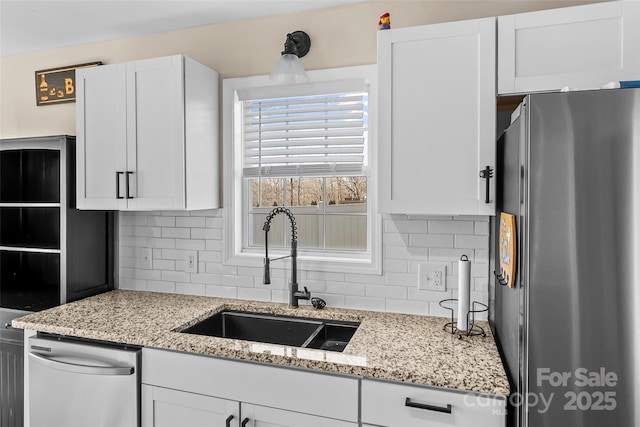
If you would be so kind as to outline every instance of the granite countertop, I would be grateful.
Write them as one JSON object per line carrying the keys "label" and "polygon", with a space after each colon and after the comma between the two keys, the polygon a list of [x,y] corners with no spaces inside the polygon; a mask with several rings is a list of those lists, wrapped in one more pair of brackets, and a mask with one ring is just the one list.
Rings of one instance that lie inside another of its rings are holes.
{"label": "granite countertop", "polygon": [[[286,304],[137,291],[118,290],[31,314],[12,321],[13,327],[70,336],[207,355],[265,362],[281,365],[431,386],[505,396],[509,394],[509,384],[487,321],[480,323],[488,335],[459,338],[443,330],[446,318],[331,308],[317,310],[310,306],[291,308]],[[178,332],[217,312],[226,309],[360,322],[360,326],[343,352],[335,352],[189,334]]]}

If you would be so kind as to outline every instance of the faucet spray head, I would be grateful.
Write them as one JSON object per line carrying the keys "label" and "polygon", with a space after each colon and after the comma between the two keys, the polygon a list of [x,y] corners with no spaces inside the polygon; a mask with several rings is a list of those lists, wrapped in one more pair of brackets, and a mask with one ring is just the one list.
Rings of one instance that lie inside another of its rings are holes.
{"label": "faucet spray head", "polygon": [[264,262],[263,283],[264,284],[266,285],[271,283],[270,278],[270,262],[269,258],[264,258]]}

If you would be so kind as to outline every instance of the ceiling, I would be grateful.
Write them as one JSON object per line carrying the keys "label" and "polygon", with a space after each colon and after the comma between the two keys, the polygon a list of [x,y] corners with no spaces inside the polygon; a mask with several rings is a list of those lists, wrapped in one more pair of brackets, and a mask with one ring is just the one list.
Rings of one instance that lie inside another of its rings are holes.
{"label": "ceiling", "polygon": [[129,37],[246,19],[276,15],[358,2],[363,0],[130,0],[39,0],[0,0],[0,56],[8,56],[57,48]]}

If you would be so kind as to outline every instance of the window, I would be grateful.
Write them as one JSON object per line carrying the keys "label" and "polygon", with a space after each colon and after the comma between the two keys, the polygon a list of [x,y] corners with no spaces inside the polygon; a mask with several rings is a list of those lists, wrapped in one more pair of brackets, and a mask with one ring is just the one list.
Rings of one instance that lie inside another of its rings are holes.
{"label": "window", "polygon": [[[226,168],[225,179],[226,261],[235,265],[254,265],[264,252],[264,233],[262,229],[267,214],[276,206],[286,206],[296,218],[299,255],[302,268],[334,271],[379,272],[379,221],[374,219],[376,210],[373,137],[369,124],[376,108],[372,103],[375,65],[309,72],[311,83],[292,85],[274,85],[264,76],[224,80],[224,111],[233,111],[233,117],[224,117],[225,164]],[[269,235],[269,247],[286,253],[290,242],[289,222],[281,214],[273,219]]]}

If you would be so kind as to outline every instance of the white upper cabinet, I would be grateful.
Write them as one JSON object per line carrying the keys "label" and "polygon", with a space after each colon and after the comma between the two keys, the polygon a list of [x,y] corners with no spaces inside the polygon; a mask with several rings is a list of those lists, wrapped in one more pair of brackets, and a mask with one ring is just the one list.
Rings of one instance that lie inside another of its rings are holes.
{"label": "white upper cabinet", "polygon": [[496,35],[496,21],[494,17],[473,20],[378,31],[379,99],[379,131],[380,211],[388,213],[466,215],[493,215],[495,207],[494,179],[490,178],[487,204],[486,179],[480,177],[480,172],[487,166],[493,170],[495,162],[496,93],[495,89]]}
{"label": "white upper cabinet", "polygon": [[136,210],[159,210],[206,209],[219,207],[218,73],[184,55],[166,57],[81,69],[77,70],[77,208],[83,209]]}
{"label": "white upper cabinet", "polygon": [[640,80],[640,1],[611,1],[602,3],[502,16],[498,17],[498,93],[503,94],[556,90],[564,88],[586,89],[597,88],[611,81]]}

